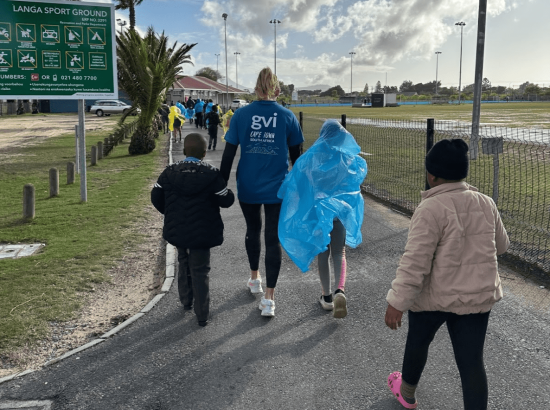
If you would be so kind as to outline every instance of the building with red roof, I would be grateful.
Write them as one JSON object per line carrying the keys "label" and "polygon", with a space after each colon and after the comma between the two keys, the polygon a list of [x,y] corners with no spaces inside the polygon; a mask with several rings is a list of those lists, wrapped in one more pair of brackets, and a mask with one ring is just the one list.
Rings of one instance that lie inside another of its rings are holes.
{"label": "building with red roof", "polygon": [[214,103],[218,104],[226,108],[234,98],[239,94],[248,93],[248,90],[244,90],[229,86],[223,84],[202,76],[178,76],[167,93],[167,103],[183,101],[190,97],[194,99],[200,98],[202,100],[212,99]]}

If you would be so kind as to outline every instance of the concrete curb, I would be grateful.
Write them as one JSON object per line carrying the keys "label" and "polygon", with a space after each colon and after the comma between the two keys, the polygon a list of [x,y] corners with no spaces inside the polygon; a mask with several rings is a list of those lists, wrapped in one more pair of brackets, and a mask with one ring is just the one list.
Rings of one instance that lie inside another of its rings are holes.
{"label": "concrete curb", "polygon": [[47,401],[41,400],[34,400],[28,401],[23,402],[19,401],[11,401],[0,403],[0,409],[5,409],[9,410],[16,409],[23,409],[28,408],[26,409],[36,410],[38,407],[42,410],[50,410],[51,408],[52,402],[48,400]]}
{"label": "concrete curb", "polygon": [[[45,367],[57,363],[62,360],[73,355],[85,350],[102,342],[119,332],[152,310],[155,305],[168,293],[174,280],[176,254],[174,245],[166,244],[166,254],[165,279],[160,293],[153,298],[141,311],[104,334],[98,338],[84,345],[69,351],[58,357],[44,363],[41,367]],[[33,372],[39,369],[29,369],[22,372],[0,378],[0,384],[6,382]],[[169,163],[173,164],[172,149],[172,139],[170,136],[169,147]]]}

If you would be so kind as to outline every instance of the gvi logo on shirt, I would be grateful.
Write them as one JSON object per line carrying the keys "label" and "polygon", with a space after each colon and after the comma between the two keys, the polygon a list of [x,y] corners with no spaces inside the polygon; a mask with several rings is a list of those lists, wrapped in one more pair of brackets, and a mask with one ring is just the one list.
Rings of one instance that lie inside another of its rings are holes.
{"label": "gvi logo on shirt", "polygon": [[264,127],[269,127],[271,124],[274,128],[276,127],[277,113],[273,113],[273,117],[269,117],[266,121],[266,118],[262,116],[254,115],[252,118],[252,123],[251,128],[255,130],[260,130],[262,127],[262,122]]}

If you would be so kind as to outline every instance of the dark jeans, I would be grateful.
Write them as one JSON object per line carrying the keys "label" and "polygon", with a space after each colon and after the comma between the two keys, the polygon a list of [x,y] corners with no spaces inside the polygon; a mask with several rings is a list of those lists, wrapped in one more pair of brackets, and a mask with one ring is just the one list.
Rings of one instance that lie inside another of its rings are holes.
{"label": "dark jeans", "polygon": [[436,311],[414,312],[408,311],[409,327],[402,371],[403,380],[412,385],[418,384],[427,360],[429,347],[441,325],[446,322],[453,348],[455,359],[458,367],[462,383],[464,410],[487,410],[488,394],[488,387],[483,358],[483,350],[490,312],[477,314],[459,315],[452,313]]}
{"label": "dark jeans", "polygon": [[208,148],[212,148],[211,147],[215,149],[217,144],[217,136],[218,128],[216,127],[209,127],[208,130],[209,137],[209,141]]}
{"label": "dark jeans", "polygon": [[178,260],[179,264],[178,277],[178,288],[180,301],[185,306],[189,306],[194,305],[194,310],[199,322],[208,320],[210,298],[209,293],[210,252],[210,249],[188,249],[178,248]]}
{"label": "dark jeans", "polygon": [[260,240],[262,225],[261,207],[264,206],[265,220],[265,244],[266,248],[265,259],[265,264],[266,284],[268,288],[275,288],[280,270],[282,258],[282,253],[278,235],[278,221],[281,208],[281,204],[249,204],[239,201],[247,226],[245,245],[251,270],[258,270],[261,250],[261,242]]}
{"label": "dark jeans", "polygon": [[196,120],[195,123],[197,128],[202,127],[203,125],[203,117],[202,112],[198,112],[194,115],[196,116]]}

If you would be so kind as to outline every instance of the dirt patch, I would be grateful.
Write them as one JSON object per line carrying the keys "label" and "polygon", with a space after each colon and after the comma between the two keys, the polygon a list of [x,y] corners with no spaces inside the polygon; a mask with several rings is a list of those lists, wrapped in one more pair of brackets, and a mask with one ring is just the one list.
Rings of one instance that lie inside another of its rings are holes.
{"label": "dirt patch", "polygon": [[[45,139],[51,137],[75,132],[75,125],[78,125],[78,118],[77,114],[52,115],[44,114],[39,114],[31,116],[22,116],[2,118],[0,125],[0,151],[2,155],[9,154],[9,148],[33,145],[39,143]],[[86,132],[96,131],[111,130],[116,123],[119,117],[99,117],[91,115],[87,115],[85,119]]]}

